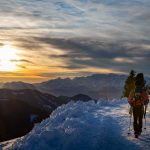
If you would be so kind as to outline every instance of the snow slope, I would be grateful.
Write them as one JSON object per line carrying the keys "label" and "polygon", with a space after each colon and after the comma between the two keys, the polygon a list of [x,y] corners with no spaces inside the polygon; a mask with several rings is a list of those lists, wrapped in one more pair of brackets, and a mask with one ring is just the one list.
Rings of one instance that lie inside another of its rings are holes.
{"label": "snow slope", "polygon": [[[100,102],[96,103],[94,101],[84,102],[79,101],[75,103],[71,101],[71,102],[67,104],[60,107],[52,113],[50,117],[41,123],[36,125],[30,133],[24,137],[16,141],[10,149],[17,150],[128,150],[150,150],[150,139],[149,135],[150,131],[148,127],[146,131],[144,131],[139,139],[133,138],[133,130],[131,135],[127,135],[128,131],[129,122],[128,107],[126,100],[116,100],[109,102],[105,100],[101,100]],[[148,111],[147,118],[147,123],[149,127],[149,118],[150,116]]]}

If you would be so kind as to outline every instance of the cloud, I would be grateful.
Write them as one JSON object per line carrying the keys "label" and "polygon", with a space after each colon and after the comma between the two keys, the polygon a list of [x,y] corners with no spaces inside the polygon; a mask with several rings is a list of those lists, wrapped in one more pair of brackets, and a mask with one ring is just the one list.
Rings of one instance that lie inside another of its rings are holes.
{"label": "cloud", "polygon": [[[0,5],[2,9],[0,18],[1,18],[0,30],[5,31],[8,33],[11,32],[5,30],[10,29],[22,35],[29,36],[33,34],[39,36],[42,34],[47,34],[58,37],[82,37],[90,37],[117,39],[145,39],[149,37],[149,31],[150,31],[148,27],[149,23],[149,8],[150,2],[147,0],[143,1],[143,0],[136,1],[136,0],[131,1],[129,0],[122,1],[118,0],[108,1],[80,1],[82,0],[77,1],[73,0],[67,1],[68,0],[60,1],[39,1],[33,2],[35,1],[22,0],[24,1],[10,1],[9,3],[5,2],[0,2]],[[7,15],[7,18],[2,16]],[[9,23],[11,19],[11,24]]]}
{"label": "cloud", "polygon": [[0,71],[0,77],[7,77],[16,76],[14,77],[19,76],[25,76],[25,74],[23,73],[18,73],[6,71]]}
{"label": "cloud", "polygon": [[15,62],[22,62],[31,64],[35,64],[33,62],[25,59],[21,59],[17,60],[19,59],[15,60],[15,59],[10,61]]}
{"label": "cloud", "polygon": [[27,67],[23,65],[17,65],[18,67],[23,69],[27,69]]}
{"label": "cloud", "polygon": [[[66,54],[60,55],[49,55],[50,58],[61,59],[65,59],[68,65],[64,67],[79,69],[80,68],[91,67],[108,68],[111,66],[112,69],[125,72],[129,70],[129,68],[138,68],[140,62],[145,64],[145,66],[149,64],[149,62],[147,58],[149,57],[149,51],[147,51],[147,46],[141,46],[141,42],[130,41],[126,41],[122,42],[118,41],[114,42],[105,41],[101,41],[94,39],[68,39],[70,40],[64,39],[40,38],[36,38],[34,39],[39,41],[37,42],[40,42],[52,45],[56,48],[61,50]],[[146,67],[142,68],[141,69],[146,72],[149,73],[149,71],[144,69]]]}
{"label": "cloud", "polygon": [[126,0],[122,1],[118,0],[74,0],[53,0],[49,1],[43,0],[31,0],[33,1],[25,0],[18,0],[14,1],[0,1],[0,45],[4,45],[8,42],[21,52],[20,56],[20,60],[11,60],[14,61],[20,61],[22,69],[29,69],[28,71],[38,74],[47,73],[51,72],[55,76],[60,75],[64,76],[70,75],[70,76],[94,72],[109,72],[128,72],[129,70],[134,68],[149,75],[150,75],[150,72],[148,68],[149,64],[150,51],[150,30],[149,26],[150,10],[149,8],[150,4],[150,0]]}
{"label": "cloud", "polygon": [[135,63],[135,61],[131,59],[125,58],[117,57],[113,59],[115,62],[124,63]]}

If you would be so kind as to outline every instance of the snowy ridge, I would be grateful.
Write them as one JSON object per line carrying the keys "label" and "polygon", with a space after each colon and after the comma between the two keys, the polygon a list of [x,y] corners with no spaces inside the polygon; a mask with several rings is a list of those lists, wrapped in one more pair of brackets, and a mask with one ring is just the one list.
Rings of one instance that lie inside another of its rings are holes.
{"label": "snowy ridge", "polygon": [[87,95],[95,99],[97,99],[101,97],[106,97],[106,94],[109,99],[118,98],[122,95],[122,93],[124,82],[127,77],[125,75],[109,74],[92,74],[94,75],[83,77],[77,77],[72,79],[68,78],[62,79],[63,78],[59,78],[52,80],[46,81],[38,84],[34,84],[35,87],[40,91],[52,94],[57,96],[62,95],[70,96],[79,94],[80,93]]}
{"label": "snowy ridge", "polygon": [[[148,135],[149,133],[149,128],[147,131],[143,131],[142,136],[138,139],[134,139],[133,135],[127,136],[129,122],[128,105],[126,100],[118,100],[110,101],[102,100],[97,103],[93,102],[95,101],[83,102],[79,101],[75,103],[71,101],[67,104],[57,108],[51,115],[48,119],[45,120],[41,123],[36,125],[30,133],[24,137],[16,141],[14,145],[9,149],[20,150],[79,150],[123,150],[127,150],[125,149],[132,150],[146,150],[150,149],[150,145],[148,141],[149,139]],[[148,117],[147,123],[149,119]]]}

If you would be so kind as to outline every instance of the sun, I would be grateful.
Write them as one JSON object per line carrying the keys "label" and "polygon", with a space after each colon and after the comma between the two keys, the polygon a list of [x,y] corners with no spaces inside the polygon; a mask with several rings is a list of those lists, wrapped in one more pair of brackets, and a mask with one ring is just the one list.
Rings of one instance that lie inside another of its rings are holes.
{"label": "sun", "polygon": [[18,69],[17,64],[18,63],[13,60],[18,60],[19,58],[19,56],[17,54],[18,51],[17,50],[12,48],[12,47],[8,45],[3,45],[5,46],[0,47],[0,71],[14,71]]}

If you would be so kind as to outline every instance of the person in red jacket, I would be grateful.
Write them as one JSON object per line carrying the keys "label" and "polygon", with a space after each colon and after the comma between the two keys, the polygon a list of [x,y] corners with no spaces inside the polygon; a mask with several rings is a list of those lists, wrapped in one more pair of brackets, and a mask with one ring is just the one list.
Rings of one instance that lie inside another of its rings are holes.
{"label": "person in red jacket", "polygon": [[148,96],[144,87],[145,87],[145,82],[144,78],[143,73],[138,73],[140,74],[137,74],[135,81],[135,89],[132,90],[129,95],[128,100],[128,101],[131,106],[133,111],[133,115],[134,121],[133,120],[134,133],[136,138],[141,134],[142,130],[143,119],[144,111],[144,106],[146,107],[147,103],[148,105],[149,100]]}

